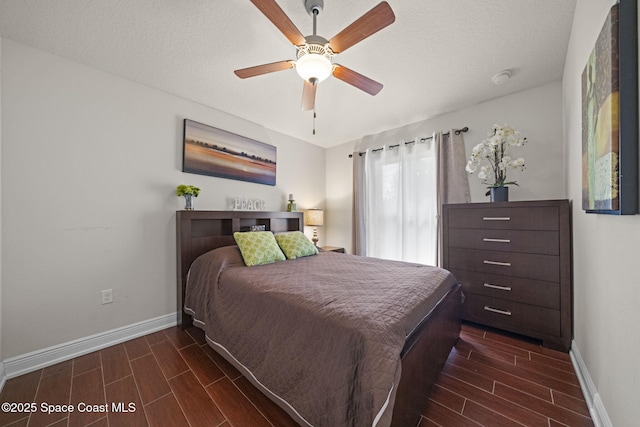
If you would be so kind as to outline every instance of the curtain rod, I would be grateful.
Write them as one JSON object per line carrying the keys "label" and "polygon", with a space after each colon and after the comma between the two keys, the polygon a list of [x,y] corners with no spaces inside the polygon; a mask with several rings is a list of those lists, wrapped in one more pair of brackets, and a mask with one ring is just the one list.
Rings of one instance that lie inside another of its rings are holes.
{"label": "curtain rod", "polygon": [[[461,133],[465,133],[470,129],[466,126],[460,129],[453,129],[455,134],[458,135]],[[433,135],[428,137],[420,138],[419,143],[421,143],[431,139],[433,139]],[[380,151],[384,149],[384,147],[374,149],[370,151],[375,152]],[[405,145],[415,143],[416,141],[414,140],[412,141],[408,141],[404,143]],[[390,145],[389,148],[394,148],[400,146],[400,144],[396,144],[394,145]],[[359,156],[361,156],[367,152],[358,152]],[[451,133],[449,132],[445,132],[447,133],[443,133],[443,135],[448,135]],[[353,157],[353,154],[349,154],[348,157],[351,158]]]}

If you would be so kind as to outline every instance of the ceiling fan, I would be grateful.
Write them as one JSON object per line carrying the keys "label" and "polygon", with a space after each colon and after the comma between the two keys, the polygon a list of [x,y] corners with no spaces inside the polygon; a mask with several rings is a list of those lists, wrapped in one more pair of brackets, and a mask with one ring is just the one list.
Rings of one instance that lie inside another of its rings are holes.
{"label": "ceiling fan", "polygon": [[332,38],[328,40],[316,34],[316,23],[317,15],[323,10],[324,0],[304,0],[305,8],[309,14],[313,16],[313,35],[303,36],[298,29],[274,0],[250,0],[297,48],[297,60],[286,60],[237,70],[233,72],[240,78],[246,78],[289,69],[295,67],[297,72],[304,80],[302,103],[302,111],[314,110],[317,84],[331,75],[371,95],[376,95],[382,89],[383,85],[340,64],[332,63],[332,57],[340,53],[389,25],[395,21],[395,15],[386,1],[380,3]]}

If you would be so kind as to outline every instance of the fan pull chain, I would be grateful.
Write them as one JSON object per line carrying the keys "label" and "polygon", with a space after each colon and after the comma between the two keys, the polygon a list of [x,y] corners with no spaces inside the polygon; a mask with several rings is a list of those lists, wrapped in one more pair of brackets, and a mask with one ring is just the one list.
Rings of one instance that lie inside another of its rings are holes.
{"label": "fan pull chain", "polygon": [[315,125],[316,117],[316,111],[314,107],[313,120],[313,129],[312,134],[315,135],[316,133]]}

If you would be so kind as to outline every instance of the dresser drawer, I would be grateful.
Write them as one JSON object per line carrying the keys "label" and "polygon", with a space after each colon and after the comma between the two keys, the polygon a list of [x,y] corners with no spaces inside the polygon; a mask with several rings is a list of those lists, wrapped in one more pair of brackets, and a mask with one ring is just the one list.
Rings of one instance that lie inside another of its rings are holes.
{"label": "dresser drawer", "polygon": [[491,250],[514,252],[533,253],[553,255],[559,255],[559,231],[553,231],[509,230],[495,229],[472,229],[450,228],[448,232],[449,244],[450,247]]}
{"label": "dresser drawer", "polygon": [[556,336],[560,336],[560,311],[494,298],[487,297],[470,293],[465,293],[465,299],[463,305],[463,318],[472,321],[521,333],[542,334]]}
{"label": "dresser drawer", "polygon": [[451,272],[455,277],[458,283],[461,284],[464,292],[487,296],[493,298],[498,298],[538,306],[555,309],[560,309],[560,287],[558,282],[549,282],[506,276],[452,269]]}
{"label": "dresser drawer", "polygon": [[545,281],[558,282],[560,278],[560,261],[558,256],[534,254],[530,254],[472,249],[455,248],[449,247],[447,269],[458,269],[491,274],[496,274],[514,277],[518,277]]}
{"label": "dresser drawer", "polygon": [[448,220],[449,228],[503,229],[536,230],[559,230],[558,207],[507,207],[498,209],[486,207],[480,208],[452,209],[448,210]]}

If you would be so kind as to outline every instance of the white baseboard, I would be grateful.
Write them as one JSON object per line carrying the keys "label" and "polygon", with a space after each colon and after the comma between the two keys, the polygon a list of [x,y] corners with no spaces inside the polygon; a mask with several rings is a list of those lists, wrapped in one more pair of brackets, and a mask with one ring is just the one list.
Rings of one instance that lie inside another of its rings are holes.
{"label": "white baseboard", "polygon": [[577,345],[574,340],[571,347],[570,356],[575,370],[592,419],[594,423],[595,427],[613,427],[612,423],[609,417],[595,385],[588,371],[585,363],[581,355]]}
{"label": "white baseboard", "polygon": [[4,361],[0,361],[0,392],[2,391],[7,379],[6,374],[4,367]]}
{"label": "white baseboard", "polygon": [[0,391],[6,380],[30,372],[104,348],[173,326],[177,325],[177,313],[170,314],[147,320],[76,340],[0,361]]}

